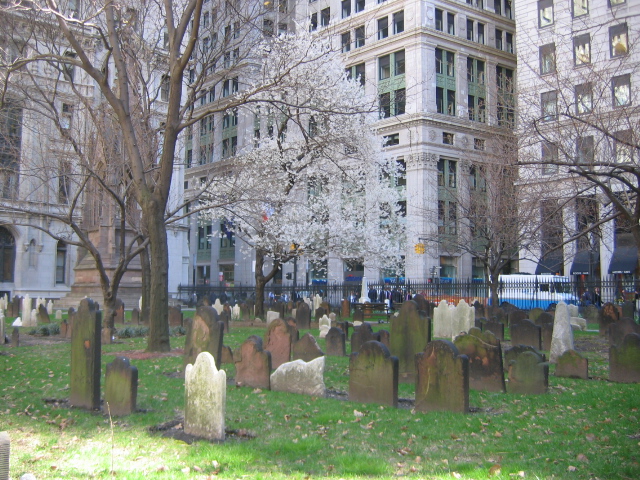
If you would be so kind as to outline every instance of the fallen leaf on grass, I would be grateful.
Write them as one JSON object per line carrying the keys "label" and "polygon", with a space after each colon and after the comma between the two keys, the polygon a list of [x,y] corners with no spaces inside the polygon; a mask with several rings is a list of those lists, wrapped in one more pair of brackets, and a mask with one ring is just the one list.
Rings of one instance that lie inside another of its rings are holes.
{"label": "fallen leaf on grass", "polygon": [[502,437],[502,434],[499,432],[495,432],[494,437],[498,438]]}
{"label": "fallen leaf on grass", "polygon": [[583,454],[578,454],[576,459],[581,462],[587,462],[589,461],[587,457]]}
{"label": "fallen leaf on grass", "polygon": [[355,417],[358,418],[364,417],[364,413],[360,412],[356,410],[354,410],[354,413],[353,411]]}
{"label": "fallen leaf on grass", "polygon": [[461,477],[463,476],[459,473],[454,471],[453,473],[452,471],[452,476],[457,479],[463,478]]}
{"label": "fallen leaf on grass", "polygon": [[165,465],[160,466],[157,470],[157,471],[162,472],[169,470],[167,469],[169,468]]}
{"label": "fallen leaf on grass", "polygon": [[578,469],[574,466],[570,465],[567,469],[567,471],[572,472],[576,471]]}
{"label": "fallen leaf on grass", "polygon": [[499,464],[494,464],[491,468],[490,466],[489,473],[488,471],[489,476],[493,476],[498,475],[501,473],[501,465]]}

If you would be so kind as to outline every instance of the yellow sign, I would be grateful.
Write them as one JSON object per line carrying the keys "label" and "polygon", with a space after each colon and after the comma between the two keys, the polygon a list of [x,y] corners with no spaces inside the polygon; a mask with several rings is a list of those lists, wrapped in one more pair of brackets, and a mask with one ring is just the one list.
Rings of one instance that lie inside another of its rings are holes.
{"label": "yellow sign", "polygon": [[416,243],[414,249],[415,247],[415,253],[418,254],[424,254],[425,252],[425,245],[422,243]]}

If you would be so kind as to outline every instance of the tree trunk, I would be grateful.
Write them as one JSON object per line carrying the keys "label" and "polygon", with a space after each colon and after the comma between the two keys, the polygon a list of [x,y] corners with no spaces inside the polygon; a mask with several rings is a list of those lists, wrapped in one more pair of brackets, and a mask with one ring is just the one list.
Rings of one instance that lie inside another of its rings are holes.
{"label": "tree trunk", "polygon": [[264,294],[266,285],[275,275],[278,271],[281,264],[276,259],[274,261],[272,270],[265,276],[263,270],[265,258],[265,254],[264,250],[258,248],[256,251],[256,265],[255,270],[256,292],[255,315],[257,317],[262,317],[264,314]]}
{"label": "tree trunk", "polygon": [[147,347],[147,351],[154,352],[170,351],[168,312],[168,254],[166,226],[164,222],[164,209],[154,200],[150,200],[144,205],[140,205],[147,222],[149,237],[149,248],[151,268],[150,279],[149,326],[149,333]]}
{"label": "tree trunk", "polygon": [[151,295],[151,264],[149,256],[149,247],[147,246],[144,251],[140,253],[141,272],[142,282],[142,298],[140,316],[141,323],[147,324],[149,317],[149,307]]}

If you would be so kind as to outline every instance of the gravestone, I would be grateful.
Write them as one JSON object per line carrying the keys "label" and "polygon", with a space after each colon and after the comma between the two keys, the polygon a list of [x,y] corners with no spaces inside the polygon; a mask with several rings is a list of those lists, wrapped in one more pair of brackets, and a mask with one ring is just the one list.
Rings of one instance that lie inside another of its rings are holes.
{"label": "gravestone", "polygon": [[231,313],[231,309],[227,303],[224,304],[222,312],[219,316],[219,321],[221,321],[224,325],[224,333],[228,333],[230,329]]}
{"label": "gravestone", "polygon": [[[397,317],[393,318],[391,322],[390,351],[392,355],[398,358],[399,366],[399,381],[402,383],[413,383],[415,379],[416,366],[415,361],[415,355],[424,351],[427,345],[431,340],[431,321],[418,308],[418,304],[412,300],[404,302]],[[352,349],[352,353],[356,351]]]}
{"label": "gravestone", "polygon": [[640,334],[640,325],[636,324],[632,319],[624,318],[620,320],[610,324],[607,331],[609,343],[609,345],[621,345],[624,340],[625,336],[630,333],[636,333]]}
{"label": "gravestone", "polygon": [[326,315],[325,315],[319,319],[319,327],[326,326],[329,328],[331,328],[332,324],[331,323],[331,319]]}
{"label": "gravestone", "polygon": [[101,332],[102,316],[96,303],[90,299],[86,298],[81,301],[73,323],[71,345],[70,405],[93,410],[99,408],[100,404],[101,349]]}
{"label": "gravestone", "polygon": [[246,386],[254,388],[270,389],[271,360],[271,353],[263,350],[263,343],[261,338],[255,335],[247,338],[236,352],[235,364],[236,372],[235,381],[237,386]]}
{"label": "gravestone", "polygon": [[364,323],[354,328],[354,332],[351,336],[351,353],[357,352],[363,344],[367,342],[375,339],[371,325],[368,323]]}
{"label": "gravestone", "polygon": [[482,331],[489,331],[493,333],[499,341],[504,341],[504,325],[500,322],[492,320],[486,320],[482,325]]}
{"label": "gravestone", "polygon": [[375,333],[375,339],[390,349],[390,343],[391,335],[389,331],[385,329],[381,329]]}
{"label": "gravestone", "polygon": [[343,321],[345,322],[338,322],[336,323],[336,327],[342,330],[345,335],[345,338],[348,342],[350,338],[350,329],[353,325],[348,321]]}
{"label": "gravestone", "polygon": [[574,349],[573,334],[570,322],[569,312],[567,306],[564,302],[560,301],[557,305],[555,314],[553,332],[549,359],[550,363],[557,363],[557,358],[565,352],[565,351]]}
{"label": "gravestone", "polygon": [[248,303],[244,302],[240,304],[240,308],[241,320],[244,321],[250,321],[251,314],[252,312],[252,308]]}
{"label": "gravestone", "polygon": [[586,331],[587,329],[587,324],[586,319],[579,317],[572,317],[574,316],[570,317],[570,324],[574,330],[575,329],[582,331]]}
{"label": "gravestone", "polygon": [[541,326],[547,324],[553,325],[554,321],[554,316],[552,313],[548,312],[543,312],[539,315],[538,315],[537,319],[534,323],[539,326]]}
{"label": "gravestone", "polygon": [[216,311],[219,316],[221,314],[223,309],[223,305],[220,300],[220,298],[216,298],[216,299],[213,305],[212,306]]}
{"label": "gravestone", "polygon": [[324,356],[324,353],[319,346],[315,338],[310,333],[306,333],[301,339],[293,344],[292,353],[292,360],[297,360],[299,359],[308,362],[319,357]]}
{"label": "gravestone", "polygon": [[71,306],[68,310],[67,320],[68,326],[66,336],[65,338],[72,338],[73,325],[76,318],[77,311],[72,307]]}
{"label": "gravestone", "polygon": [[289,329],[289,332],[291,336],[291,343],[292,345],[296,343],[299,339],[299,331],[296,323],[295,318],[289,316],[284,319],[284,320],[287,325]]}
{"label": "gravestone", "polygon": [[522,353],[528,351],[532,352],[541,357],[542,357],[543,361],[546,361],[546,356],[541,352],[530,346],[520,345],[516,345],[504,351],[504,364],[507,366],[514,360]]}
{"label": "gravestone", "polygon": [[67,333],[69,326],[68,322],[65,320],[63,320],[59,325],[60,331],[59,335],[63,338],[65,338],[67,337]]}
{"label": "gravestone", "polygon": [[169,325],[172,327],[180,327],[184,325],[183,314],[180,307],[173,306],[169,306],[168,312],[169,320]]}
{"label": "gravestone", "polygon": [[11,301],[11,302],[8,303],[7,314],[8,317],[16,317],[20,315],[20,311],[22,298],[21,296],[14,296]]}
{"label": "gravestone", "polygon": [[38,306],[37,313],[37,321],[38,323],[42,323],[49,324],[50,322],[50,317],[45,305],[41,304]]}
{"label": "gravestone", "polygon": [[558,359],[555,370],[555,376],[559,377],[576,378],[588,380],[588,359],[584,357],[574,350],[568,350],[561,355]]}
{"label": "gravestone", "polygon": [[442,300],[436,308],[434,309],[432,327],[432,338],[451,338],[453,330],[452,328],[453,318],[453,313],[446,300]]}
{"label": "gravestone", "polygon": [[630,333],[625,336],[621,346],[612,345],[609,350],[609,380],[622,383],[636,383],[640,382],[640,334],[636,333]]}
{"label": "gravestone", "polygon": [[476,319],[481,318],[485,318],[487,317],[487,313],[486,308],[483,304],[476,300],[473,304],[474,308],[474,312]]}
{"label": "gravestone", "polygon": [[468,305],[464,299],[461,299],[453,311],[452,336],[456,336],[463,332],[467,332],[475,326],[475,314],[472,307]]}
{"label": "gravestone", "polygon": [[343,299],[341,303],[341,317],[344,318],[348,318],[350,315],[350,303],[348,299]]}
{"label": "gravestone", "polygon": [[569,313],[569,317],[578,317],[579,315],[579,308],[577,305],[571,304],[567,304],[567,308]]}
{"label": "gravestone", "polygon": [[321,356],[307,363],[302,360],[297,360],[285,363],[281,365],[272,373],[270,378],[271,390],[321,397],[325,396],[326,390],[323,378],[325,362],[325,357]]}
{"label": "gravestone", "polygon": [[240,305],[236,303],[236,305],[232,308],[231,317],[232,320],[237,321],[241,320],[241,309]]}
{"label": "gravestone", "polygon": [[354,323],[357,322],[364,322],[365,317],[363,308],[359,309],[355,309],[353,315],[352,319]]}
{"label": "gravestone", "polygon": [[271,310],[266,312],[266,323],[268,327],[274,320],[278,319],[283,319],[280,316],[279,312],[278,312]]}
{"label": "gravestone", "polygon": [[356,402],[382,404],[397,408],[398,402],[398,358],[391,355],[387,347],[378,341],[369,341],[362,345],[359,351],[351,354],[349,368],[349,400]]}
{"label": "gravestone", "polygon": [[131,314],[131,320],[132,324],[137,325],[141,324],[140,323],[140,311],[138,307],[134,307]]}
{"label": "gravestone", "polygon": [[542,350],[546,351],[550,351],[551,349],[553,330],[553,323],[544,323],[540,325],[541,331]]}
{"label": "gravestone", "polygon": [[113,362],[106,365],[105,391],[105,402],[104,411],[113,416],[119,416],[128,415],[136,411],[137,388],[138,382],[138,371],[136,367],[130,365],[129,359],[122,357],[116,357]]}
{"label": "gravestone", "polygon": [[109,326],[113,328],[115,324],[125,324],[125,305],[123,301],[117,298],[116,298],[114,307],[115,313],[115,317],[113,318],[114,324]]}
{"label": "gravestone", "polygon": [[286,304],[280,301],[276,301],[274,304],[269,307],[269,310],[274,311],[278,313],[279,318],[283,318],[285,317],[287,312],[286,305]]}
{"label": "gravestone", "polygon": [[0,345],[4,345],[5,343],[5,324],[6,320],[5,319],[4,313],[0,308]]}
{"label": "gravestone", "polygon": [[336,327],[329,328],[326,338],[325,336],[326,354],[328,356],[345,356],[346,352],[345,333],[340,329]]}
{"label": "gravestone", "polygon": [[221,357],[224,334],[224,324],[218,321],[218,315],[215,309],[209,306],[202,306],[197,308],[193,318],[187,322],[186,334],[183,363],[184,369],[189,364],[194,364],[198,355],[202,352],[208,352],[212,355],[216,362],[216,368],[219,368],[221,364]]}
{"label": "gravestone", "polygon": [[544,357],[532,351],[524,351],[511,360],[508,366],[508,392],[519,394],[543,394],[547,392],[548,388],[548,378],[549,364],[544,361]]}
{"label": "gravestone", "polygon": [[295,317],[297,325],[299,329],[309,329],[311,320],[311,312],[309,307],[307,303],[300,301],[297,305]]}
{"label": "gravestone", "polygon": [[469,368],[469,385],[471,389],[484,391],[499,392],[505,392],[504,372],[503,367],[501,343],[494,334],[488,331],[483,332],[476,328],[471,328],[468,334],[463,334],[459,336],[454,340],[454,344],[460,354],[468,356]]}
{"label": "gravestone", "polygon": [[10,451],[10,438],[8,432],[2,431],[0,434],[0,480],[9,480]]}
{"label": "gravestone", "polygon": [[415,391],[415,410],[421,412],[436,411],[469,412],[469,361],[465,355],[460,355],[454,344],[448,340],[436,340],[429,343],[424,352],[416,355],[416,361],[417,375]]}
{"label": "gravestone", "polygon": [[514,309],[509,312],[508,317],[509,326],[519,323],[523,320],[528,319],[528,315],[525,311],[518,309]]}
{"label": "gravestone", "polygon": [[527,319],[523,319],[510,324],[510,333],[512,345],[529,345],[540,351],[542,346],[541,327],[537,326]]}
{"label": "gravestone", "polygon": [[607,334],[607,330],[610,324],[615,322],[619,320],[619,314],[618,310],[614,304],[607,302],[603,306],[600,312],[599,323],[599,332],[600,336],[604,336]]}
{"label": "gravestone", "polygon": [[621,316],[623,317],[634,318],[635,304],[635,302],[629,301],[625,301],[622,305],[622,312]]}
{"label": "gravestone", "polygon": [[11,346],[15,348],[20,346],[20,342],[20,332],[19,327],[14,327],[11,338]]}
{"label": "gravestone", "polygon": [[587,321],[588,324],[599,324],[600,312],[597,306],[593,305],[586,305],[583,310],[583,316]]}
{"label": "gravestone", "polygon": [[271,353],[272,368],[276,369],[281,365],[290,361],[291,355],[292,340],[288,325],[281,319],[276,319],[269,325],[265,334],[264,349]]}
{"label": "gravestone", "polygon": [[535,307],[529,311],[528,318],[534,323],[538,325],[538,318],[539,318],[541,314],[545,313],[544,310],[538,307]]}
{"label": "gravestone", "polygon": [[315,311],[314,315],[314,319],[317,323],[325,314],[326,316],[329,312],[323,306],[319,306]]}
{"label": "gravestone", "polygon": [[417,294],[413,296],[411,300],[415,302],[417,305],[418,311],[424,312],[424,315],[428,317],[432,312],[430,310],[430,303],[425,299],[423,295],[419,294]]}
{"label": "gravestone", "polygon": [[223,345],[222,347],[221,354],[221,364],[229,364],[233,365],[234,361],[233,350],[228,346]]}
{"label": "gravestone", "polygon": [[185,371],[185,398],[184,429],[185,433],[210,440],[221,441],[225,439],[226,382],[226,371],[216,369],[216,362],[209,352],[203,351],[196,358],[195,364],[187,364]]}

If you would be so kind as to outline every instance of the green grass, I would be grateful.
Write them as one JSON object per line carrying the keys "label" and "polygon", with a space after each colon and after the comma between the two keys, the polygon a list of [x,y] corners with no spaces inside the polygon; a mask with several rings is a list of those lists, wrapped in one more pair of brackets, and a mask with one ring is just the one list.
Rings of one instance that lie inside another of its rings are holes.
{"label": "green grass", "polygon": [[[234,436],[219,445],[200,440],[191,445],[150,432],[148,428],[176,418],[184,407],[184,380],[166,374],[182,369],[181,356],[131,361],[139,369],[138,413],[113,420],[113,438],[108,416],[43,401],[47,399],[66,399],[69,395],[69,343],[17,348],[0,347],[0,369],[0,430],[7,430],[11,437],[11,477],[16,478],[29,471],[39,478],[113,478],[134,479],[209,478],[303,479],[312,478],[353,479],[357,478],[468,479],[490,478],[506,479],[523,478],[587,479],[638,478],[640,474],[640,386],[609,383],[607,357],[597,352],[583,352],[589,357],[592,380],[584,381],[551,377],[548,395],[528,396],[471,391],[470,401],[474,414],[418,413],[408,408],[395,409],[383,406],[227,386],[226,428],[248,431],[256,437]],[[327,357],[325,379],[328,389],[348,391],[348,358]],[[103,370],[116,351],[145,349],[145,338],[127,338],[116,344],[103,346]],[[225,336],[225,343],[235,349],[251,334],[264,335],[264,328],[232,328],[231,333]],[[400,397],[413,398],[413,385],[400,385]],[[184,337],[171,337],[172,348],[183,347]],[[228,377],[234,377],[235,368],[224,364]],[[576,333],[583,337],[594,333]]]}

